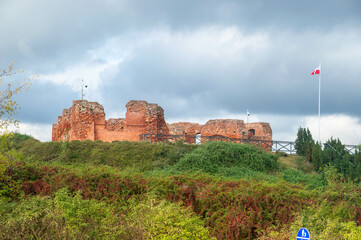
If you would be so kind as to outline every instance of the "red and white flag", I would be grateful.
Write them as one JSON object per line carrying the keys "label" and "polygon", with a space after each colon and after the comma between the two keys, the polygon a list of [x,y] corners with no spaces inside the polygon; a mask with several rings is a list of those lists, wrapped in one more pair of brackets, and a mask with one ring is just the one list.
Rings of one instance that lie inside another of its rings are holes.
{"label": "red and white flag", "polygon": [[320,74],[321,70],[321,66],[319,65],[311,74],[311,75]]}

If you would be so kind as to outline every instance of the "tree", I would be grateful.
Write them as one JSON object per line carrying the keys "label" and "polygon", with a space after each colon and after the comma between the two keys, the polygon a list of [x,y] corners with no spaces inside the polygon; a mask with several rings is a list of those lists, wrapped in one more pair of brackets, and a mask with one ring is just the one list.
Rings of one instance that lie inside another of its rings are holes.
{"label": "tree", "polygon": [[317,141],[317,143],[313,145],[312,150],[312,160],[315,170],[318,171],[322,168],[323,164],[322,159],[322,150],[321,146]]}
{"label": "tree", "polygon": [[15,95],[29,88],[31,84],[31,79],[29,78],[19,83],[17,83],[10,81],[6,81],[6,79],[17,73],[24,72],[21,70],[15,70],[14,66],[16,62],[13,62],[8,68],[0,70],[0,133],[6,132],[9,126],[13,124],[16,126],[18,125],[19,121],[14,118],[14,116],[17,112],[19,108],[18,105],[14,99]]}
{"label": "tree", "polygon": [[350,169],[354,168],[352,161],[352,157],[345,147],[339,139],[335,139],[331,137],[325,144],[322,156],[323,164],[331,164],[336,167],[337,170],[341,173],[345,175],[345,176],[350,175]]}
{"label": "tree", "polygon": [[31,84],[31,78],[26,79],[20,82],[12,81],[9,78],[13,75],[24,71],[20,70],[16,70],[14,67],[16,62],[12,62],[8,67],[4,69],[0,69],[0,179],[2,178],[4,173],[6,169],[9,165],[11,160],[15,155],[13,151],[9,151],[11,144],[10,139],[12,135],[8,129],[10,125],[18,126],[19,121],[14,118],[19,108],[17,102],[13,99],[17,94],[23,91],[28,89]]}
{"label": "tree", "polygon": [[342,161],[343,157],[347,154],[345,147],[339,139],[335,139],[331,137],[326,143],[324,147],[323,156],[322,156],[324,164],[328,164],[329,163],[333,164],[337,164]]}
{"label": "tree", "polygon": [[312,162],[312,148],[314,144],[314,139],[313,141],[312,135],[309,129],[307,128],[301,128],[301,126],[298,130],[297,134],[297,138],[295,144],[295,148],[297,152],[298,155],[302,156],[306,156],[307,160],[310,162]]}
{"label": "tree", "polygon": [[353,169],[352,173],[350,174],[352,179],[357,179],[359,182],[361,179],[361,146],[358,146],[358,148],[352,156],[352,159],[350,165],[352,165]]}

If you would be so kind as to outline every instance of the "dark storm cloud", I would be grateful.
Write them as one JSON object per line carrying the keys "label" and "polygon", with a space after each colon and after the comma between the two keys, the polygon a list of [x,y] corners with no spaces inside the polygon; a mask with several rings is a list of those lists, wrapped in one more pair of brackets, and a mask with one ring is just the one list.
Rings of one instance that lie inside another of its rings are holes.
{"label": "dark storm cloud", "polygon": [[209,25],[237,25],[242,29],[248,31],[271,29],[275,31],[295,31],[315,29],[322,32],[332,29],[336,26],[360,26],[360,16],[361,4],[358,0],[338,1],[247,1],[135,1],[114,1],[110,0],[100,1],[65,1],[61,0],[47,1],[36,0],[26,1],[12,1],[8,0],[0,2],[0,31],[5,37],[0,38],[0,48],[2,55],[1,64],[4,65],[13,60],[21,61],[25,68],[45,72],[53,71],[82,59],[87,49],[100,45],[109,37],[120,35],[128,31],[140,31],[164,26],[169,27],[173,30],[191,29]]}
{"label": "dark storm cloud", "polygon": [[34,81],[28,91],[21,93],[15,98],[20,108],[17,118],[20,122],[47,123],[56,123],[58,116],[62,114],[62,109],[71,107],[72,102],[68,100],[74,99],[78,99],[78,93],[73,91],[69,88],[65,86],[61,86],[50,83],[42,83]]}
{"label": "dark storm cloud", "polygon": [[[20,67],[31,73],[51,74],[89,60],[89,50],[101,48],[109,39],[116,38],[122,39],[117,46],[120,52],[130,51],[133,56],[118,64],[118,74],[109,76],[105,73],[101,75],[100,91],[106,108],[116,110],[131,99],[142,99],[160,104],[166,111],[167,116],[206,116],[224,112],[233,113],[243,111],[248,108],[254,112],[280,114],[314,114],[317,110],[317,98],[318,90],[317,77],[311,77],[310,73],[321,60],[324,65],[322,100],[324,113],[340,112],[361,116],[354,103],[360,103],[359,84],[361,53],[360,40],[361,4],[358,0],[338,1],[268,1],[205,1],[116,1],[112,0],[98,1],[43,1],[39,0],[25,1],[13,1],[7,0],[0,3],[0,31],[5,37],[0,37],[1,66],[6,66],[13,60],[17,60]],[[19,101],[23,106],[21,119],[33,122],[53,122],[62,109],[69,106],[69,99],[79,98],[69,87],[38,82]],[[136,44],[141,40],[147,41],[153,30],[167,36],[151,39],[149,44]],[[223,29],[232,29],[236,31],[229,42]],[[233,45],[239,39],[245,39],[246,48],[237,49],[238,43]],[[217,33],[224,34],[226,39],[224,44],[217,44],[224,38],[218,38]],[[93,61],[106,62],[106,57],[99,56]],[[349,67],[348,72],[344,75],[344,67]],[[47,107],[50,101],[54,107]]]}
{"label": "dark storm cloud", "polygon": [[[223,34],[227,35],[227,31],[218,28],[207,31],[197,37],[193,37],[194,33],[181,37],[176,33],[166,41],[159,39],[146,46],[142,46],[134,50],[137,56],[120,64],[118,75],[104,83],[101,89],[104,95],[112,96],[108,99],[120,99],[117,103],[131,99],[142,99],[160,103],[166,110],[169,117],[184,116],[204,116],[214,113],[226,112],[231,113],[243,111],[247,108],[259,113],[288,114],[308,115],[317,113],[318,87],[318,77],[309,75],[319,63],[314,60],[323,59],[322,107],[323,113],[344,113],[361,116],[354,103],[360,102],[361,97],[356,90],[359,85],[358,80],[361,73],[357,63],[361,61],[361,46],[358,42],[356,36],[361,36],[361,32],[340,31],[323,35],[318,33],[281,36],[271,33],[261,37],[258,44],[267,46],[258,48],[254,42],[258,39],[251,36],[244,36],[246,47],[237,51],[221,45],[225,49],[213,49],[214,53],[209,54],[209,48],[218,46],[205,44],[196,48],[200,52],[194,53],[189,41],[196,45],[202,42],[202,36],[211,39]],[[233,40],[237,41],[241,36],[236,28],[235,33],[231,31],[234,37],[228,43],[232,48]],[[348,67],[345,73],[343,67]]]}

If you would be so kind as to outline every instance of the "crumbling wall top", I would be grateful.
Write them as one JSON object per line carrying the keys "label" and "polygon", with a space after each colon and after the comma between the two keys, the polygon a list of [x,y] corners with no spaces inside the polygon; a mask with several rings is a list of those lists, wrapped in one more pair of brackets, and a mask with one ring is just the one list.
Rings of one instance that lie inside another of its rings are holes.
{"label": "crumbling wall top", "polygon": [[202,135],[218,135],[227,136],[233,138],[241,138],[244,130],[244,125],[245,125],[243,120],[233,119],[216,119],[212,120],[209,120],[203,127],[202,131]]}
{"label": "crumbling wall top", "polygon": [[164,118],[164,110],[158,104],[148,103],[145,101],[131,100],[126,105],[127,110],[125,118],[112,118],[105,121],[105,114],[103,106],[96,102],[89,102],[86,100],[74,100],[70,109],[63,109],[62,116],[58,116],[57,123],[53,125],[52,137],[53,141],[66,140],[100,140],[107,141],[122,140],[139,141],[140,134],[161,134],[188,135],[214,136],[219,135],[232,138],[243,138],[260,136],[263,139],[272,140],[272,130],[269,123],[246,123],[242,120],[234,119],[217,119],[209,120],[206,124],[202,125],[197,123],[183,122],[167,124]]}

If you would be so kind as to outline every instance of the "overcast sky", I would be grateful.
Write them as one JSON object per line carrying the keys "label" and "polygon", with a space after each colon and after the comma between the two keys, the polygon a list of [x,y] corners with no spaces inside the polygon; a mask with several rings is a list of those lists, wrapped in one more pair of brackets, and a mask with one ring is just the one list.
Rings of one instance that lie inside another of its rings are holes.
{"label": "overcast sky", "polygon": [[332,136],[348,144],[359,144],[361,140],[361,93],[361,0],[285,1],[253,0],[222,1],[118,0],[51,0],[0,0],[0,67],[5,69],[13,60],[25,72],[11,78],[20,79],[35,74],[39,75],[27,93],[22,93],[17,99],[21,107],[18,117],[21,122],[20,132],[28,133],[43,141],[51,141],[51,127],[64,108],[70,108],[72,100],[81,98],[81,78],[87,83],[86,99],[98,102],[104,106],[107,117],[125,117],[125,104],[130,100],[144,100],[158,104],[164,109],[167,122],[187,121],[203,123],[210,119],[221,118],[237,118],[245,120],[247,108],[251,114],[250,121],[270,122],[273,132],[273,139],[294,141],[298,127],[309,127],[315,139],[318,139],[318,77],[309,74],[322,62],[321,113],[321,140],[325,141]]}

